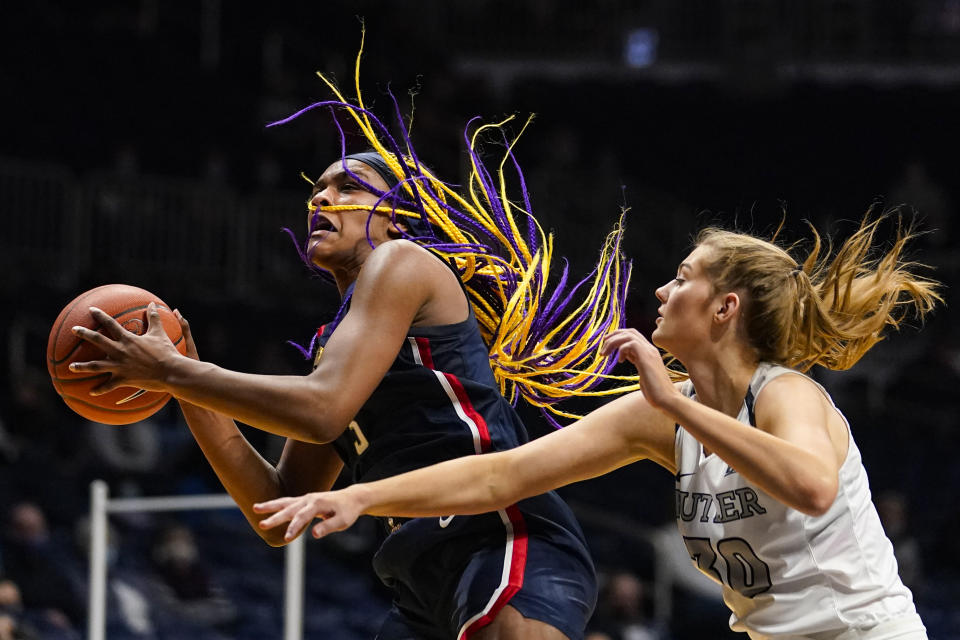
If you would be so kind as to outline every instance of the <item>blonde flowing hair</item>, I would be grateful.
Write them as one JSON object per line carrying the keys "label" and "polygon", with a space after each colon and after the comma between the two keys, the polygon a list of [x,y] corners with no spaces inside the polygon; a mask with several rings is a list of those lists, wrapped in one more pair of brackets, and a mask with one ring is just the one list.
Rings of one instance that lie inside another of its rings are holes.
{"label": "blonde flowing hair", "polygon": [[[816,364],[832,370],[847,370],[881,339],[886,329],[897,329],[912,316],[922,320],[942,298],[939,293],[940,283],[915,273],[926,266],[906,259],[907,244],[919,235],[913,223],[905,223],[896,211],[873,216],[871,210],[861,219],[858,229],[834,251],[829,238],[826,244],[815,227],[808,223],[813,235],[812,247],[798,259],[791,256],[800,252],[799,242],[784,248],[775,243],[783,224],[769,241],[747,234],[710,227],[698,232],[695,245],[710,247],[705,269],[716,290],[744,292],[744,334],[760,359],[808,372]],[[894,243],[883,249],[877,233],[883,222],[896,216]]]}

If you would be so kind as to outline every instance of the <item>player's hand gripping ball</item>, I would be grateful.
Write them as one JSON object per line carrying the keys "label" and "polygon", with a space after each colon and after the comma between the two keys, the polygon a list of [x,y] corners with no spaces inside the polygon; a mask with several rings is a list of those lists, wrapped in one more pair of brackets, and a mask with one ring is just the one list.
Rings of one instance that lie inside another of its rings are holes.
{"label": "player's hand gripping ball", "polygon": [[88,308],[96,307],[113,317],[124,328],[140,336],[147,330],[147,307],[150,302],[156,303],[164,330],[181,354],[185,354],[186,344],[178,321],[166,304],[152,293],[137,287],[121,284],[108,284],[90,290],[78,296],[61,311],[50,332],[47,349],[47,366],[55,389],[70,408],[80,415],[94,422],[117,425],[129,424],[147,418],[163,407],[171,397],[168,393],[142,390],[130,387],[120,387],[103,395],[91,396],[88,392],[107,380],[111,373],[71,372],[69,368],[70,363],[102,360],[107,356],[101,349],[75,335],[71,330],[75,325],[99,331],[101,327]]}

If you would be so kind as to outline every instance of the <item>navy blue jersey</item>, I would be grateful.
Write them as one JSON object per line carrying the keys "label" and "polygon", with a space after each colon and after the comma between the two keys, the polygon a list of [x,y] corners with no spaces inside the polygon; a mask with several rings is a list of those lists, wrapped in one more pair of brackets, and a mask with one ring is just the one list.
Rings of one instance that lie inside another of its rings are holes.
{"label": "navy blue jersey", "polygon": [[513,407],[501,396],[489,365],[487,349],[481,338],[477,324],[472,314],[465,321],[453,325],[412,328],[395,361],[373,393],[357,414],[350,426],[333,444],[357,482],[376,480],[459,456],[508,449],[526,442],[529,438]]}
{"label": "navy blue jersey", "polygon": [[[404,519],[382,518],[388,534],[373,560],[378,576],[395,591],[395,606],[380,637],[403,637],[402,633],[388,631],[387,627],[408,628],[413,636],[428,638],[466,638],[490,621],[507,602],[527,616],[556,626],[571,638],[581,637],[597,596],[594,569],[581,531],[568,507],[551,491],[495,512],[473,516]],[[471,309],[468,319],[456,324],[430,327],[412,327],[389,371],[334,445],[356,483],[373,481],[457,457],[510,449],[528,441],[527,432],[512,405],[501,395],[489,365],[488,352]],[[319,332],[321,348],[332,332],[327,327]]]}

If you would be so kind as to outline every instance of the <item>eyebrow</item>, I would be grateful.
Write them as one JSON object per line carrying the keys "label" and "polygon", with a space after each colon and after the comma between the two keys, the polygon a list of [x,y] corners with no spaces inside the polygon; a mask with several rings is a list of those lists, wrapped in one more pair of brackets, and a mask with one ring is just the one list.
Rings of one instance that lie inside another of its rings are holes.
{"label": "eyebrow", "polygon": [[682,262],[678,268],[678,273],[682,271],[685,267],[688,270],[692,270],[692,268],[690,264],[686,262]]}
{"label": "eyebrow", "polygon": [[[347,179],[353,179],[353,177],[345,170],[341,167],[326,179],[322,176],[315,181],[312,192],[314,194],[321,190],[330,182],[335,182]],[[364,171],[361,167],[360,170],[351,169],[352,173],[367,182],[369,182],[368,176],[364,176]]]}

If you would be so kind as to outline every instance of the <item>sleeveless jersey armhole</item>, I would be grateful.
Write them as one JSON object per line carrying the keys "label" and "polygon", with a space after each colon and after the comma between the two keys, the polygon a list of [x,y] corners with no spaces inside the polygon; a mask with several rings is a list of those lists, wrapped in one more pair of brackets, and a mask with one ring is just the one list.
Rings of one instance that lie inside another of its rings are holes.
{"label": "sleeveless jersey armhole", "polygon": [[[842,459],[846,460],[850,452],[852,441],[852,430],[849,422],[846,417],[835,403],[827,390],[818,382],[808,375],[792,369],[778,365],[771,365],[771,368],[776,368],[782,370],[771,377],[765,378],[754,394],[752,388],[747,392],[754,395],[754,405],[758,400],[760,395],[769,382],[781,376],[790,374],[798,376],[806,380],[813,385],[827,402],[833,412],[840,418],[846,429],[846,441]],[[751,407],[750,417],[752,425],[756,427],[753,407]]]}
{"label": "sleeveless jersey armhole", "polygon": [[461,279],[454,260],[451,256],[448,260],[432,249],[421,246],[421,248],[438,260],[449,269],[456,281],[463,295],[467,308],[467,316],[464,320],[454,323],[450,323],[446,325],[411,325],[410,329],[423,329],[435,327],[442,327],[459,325],[468,322],[474,318],[473,306],[470,301],[469,293]]}

